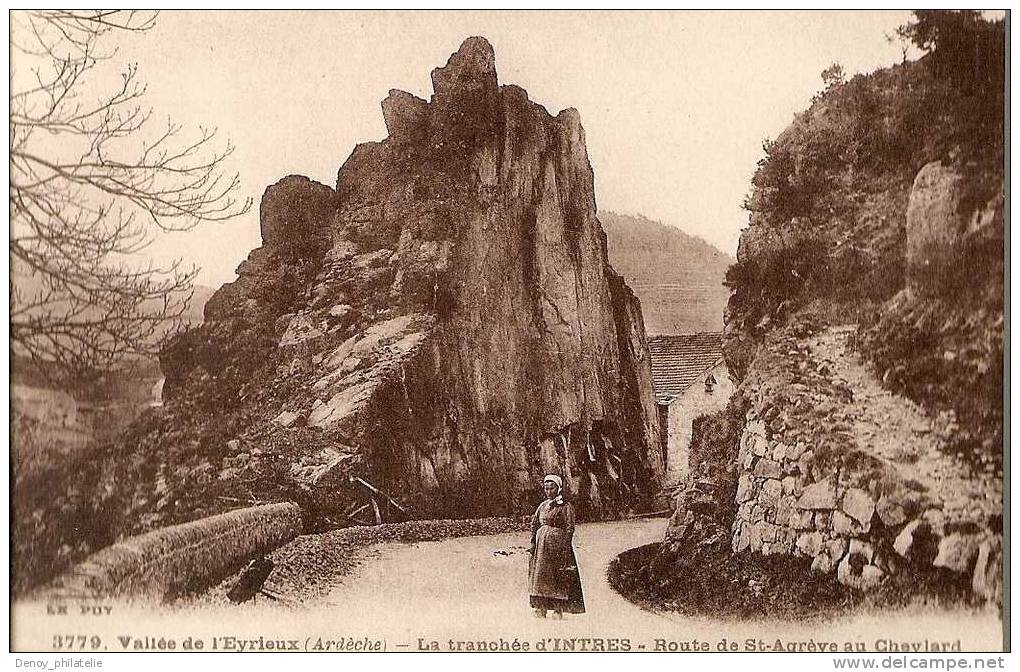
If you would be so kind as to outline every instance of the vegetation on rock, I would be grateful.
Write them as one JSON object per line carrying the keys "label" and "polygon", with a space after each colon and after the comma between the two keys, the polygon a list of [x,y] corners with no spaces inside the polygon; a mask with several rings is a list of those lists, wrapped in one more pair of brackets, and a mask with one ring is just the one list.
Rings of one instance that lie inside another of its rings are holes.
{"label": "vegetation on rock", "polygon": [[[830,79],[828,88],[773,142],[767,142],[746,203],[751,225],[742,237],[737,262],[726,276],[732,292],[728,308],[727,358],[732,370],[741,378],[762,335],[804,310],[832,323],[861,323],[860,351],[873,361],[886,384],[934,411],[955,410],[962,428],[960,449],[993,463],[1001,453],[1003,283],[1004,37],[1002,21],[985,21],[974,12],[921,12],[901,32],[930,53],[923,58],[848,80]],[[908,206],[916,174],[931,162],[940,162],[960,176],[960,192],[953,201],[968,229],[952,249],[951,274],[907,266]],[[924,285],[924,291],[904,292],[911,283]],[[981,215],[980,227],[969,221]]]}

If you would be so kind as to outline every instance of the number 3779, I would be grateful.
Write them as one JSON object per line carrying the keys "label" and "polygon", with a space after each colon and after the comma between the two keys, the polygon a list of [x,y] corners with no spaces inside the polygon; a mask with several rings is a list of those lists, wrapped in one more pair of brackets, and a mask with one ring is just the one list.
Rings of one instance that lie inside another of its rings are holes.
{"label": "number 3779", "polygon": [[53,648],[56,650],[96,650],[102,647],[102,641],[100,637],[96,635],[86,635],[64,634],[62,635],[53,635]]}

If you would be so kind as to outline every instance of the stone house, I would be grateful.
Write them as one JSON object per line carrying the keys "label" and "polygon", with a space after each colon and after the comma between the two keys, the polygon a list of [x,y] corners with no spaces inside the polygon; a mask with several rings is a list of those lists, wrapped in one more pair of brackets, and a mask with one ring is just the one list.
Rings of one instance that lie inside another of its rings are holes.
{"label": "stone house", "polygon": [[664,463],[666,467],[664,485],[669,487],[682,481],[688,475],[693,422],[699,416],[712,413],[725,407],[734,388],[722,355],[722,333],[700,333],[694,334],[651,336],[648,340]]}

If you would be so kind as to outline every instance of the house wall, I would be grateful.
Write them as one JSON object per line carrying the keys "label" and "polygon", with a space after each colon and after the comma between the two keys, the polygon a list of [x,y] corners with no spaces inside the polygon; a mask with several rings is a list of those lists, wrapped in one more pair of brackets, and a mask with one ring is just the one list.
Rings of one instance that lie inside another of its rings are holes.
{"label": "house wall", "polygon": [[[705,372],[679,396],[668,405],[666,425],[667,444],[666,485],[673,485],[683,480],[689,473],[690,448],[692,436],[693,422],[697,417],[715,412],[724,408],[734,390],[734,386],[724,363],[720,363]],[[711,393],[707,392],[704,382],[710,372],[716,380]]]}

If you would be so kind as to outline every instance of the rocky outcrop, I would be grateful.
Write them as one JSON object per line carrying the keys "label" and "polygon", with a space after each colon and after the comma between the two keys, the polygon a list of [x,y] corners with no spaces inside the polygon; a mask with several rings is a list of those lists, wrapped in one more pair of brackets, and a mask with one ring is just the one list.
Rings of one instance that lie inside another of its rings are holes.
{"label": "rocky outcrop", "polygon": [[[751,212],[726,283],[732,289],[725,318],[724,357],[739,388],[731,404],[740,411],[741,439],[726,438],[728,466],[736,467],[729,563],[740,566],[752,554],[798,556],[790,568],[809,566],[857,589],[883,584],[899,594],[905,587],[966,586],[995,605],[1001,596],[1003,335],[1003,82],[987,53],[987,78],[969,91],[945,77],[929,56],[829,87],[772,142],[767,142],[744,207]],[[695,485],[687,483],[666,541],[693,523],[681,510]],[[979,23],[991,42],[1003,40],[1002,23]],[[929,119],[921,134],[915,119]],[[732,511],[716,511],[716,524]]]}
{"label": "rocky outcrop", "polygon": [[990,473],[1001,479],[1003,451],[1004,310],[1005,244],[1004,193],[1001,168],[992,169],[975,162],[949,158],[926,164],[917,174],[910,191],[906,219],[906,287],[884,304],[869,323],[863,324],[858,339],[861,350],[867,353],[884,385],[938,413],[952,413],[960,427],[954,436],[952,452],[966,456],[976,469]]}
{"label": "rocky outcrop", "polygon": [[[288,458],[302,488],[315,488],[305,476],[338,464],[338,475],[360,475],[403,500],[418,516],[519,513],[532,508],[542,473],[563,473],[582,516],[605,516],[646,505],[661,472],[648,356],[639,302],[608,264],[605,238],[596,216],[593,180],[578,112],[570,108],[553,117],[517,86],[499,86],[492,47],[482,38],[469,38],[432,77],[435,93],[430,102],[394,89],[382,104],[388,138],[358,145],[339,171],[336,189],[291,176],[266,191],[261,208],[263,243],[238,270],[238,280],[221,288],[206,307],[206,324],[174,342],[163,355],[168,412],[210,413],[209,403],[219,404],[212,422],[243,416],[227,439],[262,447],[277,439],[316,446]],[[228,482],[242,478],[274,455],[271,449],[225,476]]]}

